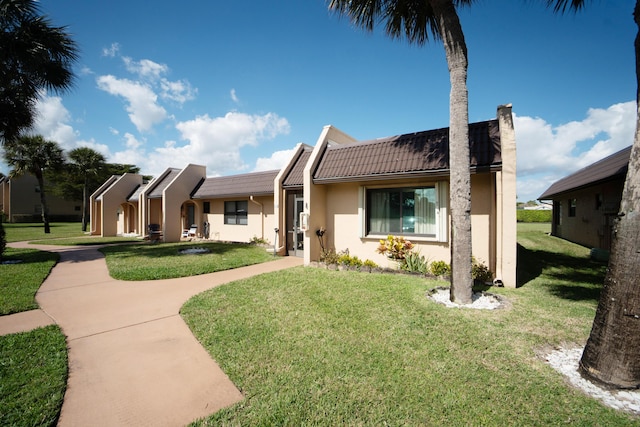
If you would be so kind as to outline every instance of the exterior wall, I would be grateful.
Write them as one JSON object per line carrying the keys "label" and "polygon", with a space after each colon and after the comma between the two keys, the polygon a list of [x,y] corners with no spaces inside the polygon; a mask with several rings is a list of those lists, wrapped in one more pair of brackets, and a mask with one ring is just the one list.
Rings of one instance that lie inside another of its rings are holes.
{"label": "exterior wall", "polygon": [[330,143],[342,144],[356,141],[355,139],[332,126],[325,126],[320,135],[304,170],[304,213],[308,218],[308,228],[304,235],[304,263],[308,264],[313,260],[318,260],[321,254],[320,244],[315,234],[315,231],[326,225],[326,186],[314,184],[312,178],[313,172],[316,168],[327,145]]}
{"label": "exterior wall", "polygon": [[[612,227],[619,208],[624,183],[623,179],[618,179],[579,190],[566,193],[554,199],[554,210],[559,202],[561,206],[560,212],[554,211],[554,221],[552,229],[552,235],[592,248],[598,248],[610,250]],[[571,216],[569,202],[572,198],[576,200],[575,216]]]}
{"label": "exterior wall", "polygon": [[[423,186],[437,184],[448,188],[448,181],[420,180],[392,180],[380,182],[348,183],[316,186],[323,188],[325,204],[322,208],[324,212],[317,212],[317,203],[312,217],[325,217],[325,223],[315,228],[311,227],[308,233],[315,236],[315,231],[321,227],[325,227],[326,231],[324,239],[327,249],[342,251],[348,249],[351,256],[355,255],[364,260],[369,259],[384,267],[389,266],[389,260],[384,256],[376,252],[380,239],[387,236],[364,236],[365,216],[362,200],[365,187],[376,188],[374,187],[387,188]],[[495,192],[493,174],[472,175],[472,204],[473,250],[475,258],[486,263],[495,272],[495,233],[494,196]],[[447,213],[443,229],[445,234],[438,242],[434,239],[420,236],[405,235],[427,259],[433,261],[442,260],[450,263],[449,230],[448,223],[451,219]],[[448,212],[448,198],[442,207]]]}
{"label": "exterior wall", "polygon": [[[25,175],[8,180],[7,194],[3,196],[3,209],[9,222],[24,222],[39,221],[41,218],[41,203],[37,180],[32,174],[25,174]],[[67,220],[80,221],[82,216],[82,201],[69,201],[55,195],[49,190],[46,195],[47,204],[51,220],[56,221],[58,217]]]}
{"label": "exterior wall", "polygon": [[[162,228],[164,241],[169,242],[176,242],[180,241],[184,225],[183,225],[181,212],[184,202],[190,200],[190,195],[199,182],[206,177],[206,166],[190,164],[183,169],[163,191],[162,204]],[[196,221],[199,217],[198,212],[196,214]]]}
{"label": "exterior wall", "polygon": [[136,174],[126,173],[120,177],[106,190],[101,195],[101,229],[98,234],[102,236],[113,236],[120,235],[131,230],[124,224],[129,222],[125,214],[128,210],[128,206],[127,197],[134,191],[137,186],[142,184],[142,175]]}
{"label": "exterior wall", "polygon": [[[245,242],[250,242],[252,238],[256,237],[264,239],[271,243],[274,243],[275,234],[274,229],[277,225],[276,216],[274,210],[274,200],[273,196],[264,196],[260,197],[253,197],[253,202],[250,197],[202,200],[210,203],[210,214],[203,214],[203,222],[208,221],[210,225],[209,239],[222,241]],[[224,224],[224,201],[248,201],[248,206],[247,225]]]}
{"label": "exterior wall", "polygon": [[501,146],[502,170],[496,174],[496,192],[495,209],[496,226],[495,271],[495,279],[501,281],[504,286],[515,288],[517,284],[517,232],[516,203],[517,199],[516,186],[516,171],[517,171],[515,130],[513,124],[512,105],[498,106],[497,115],[499,122]]}

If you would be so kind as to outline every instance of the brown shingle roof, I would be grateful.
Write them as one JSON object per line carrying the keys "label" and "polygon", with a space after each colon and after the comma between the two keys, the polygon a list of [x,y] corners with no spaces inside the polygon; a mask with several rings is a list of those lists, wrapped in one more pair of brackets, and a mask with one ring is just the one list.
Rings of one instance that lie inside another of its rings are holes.
{"label": "brown shingle roof", "polygon": [[238,175],[219,177],[206,178],[192,196],[195,199],[206,199],[228,197],[237,197],[255,195],[274,195],[274,179],[280,171],[276,170],[275,171],[257,172]]}
{"label": "brown shingle roof", "polygon": [[603,159],[575,172],[568,176],[557,181],[548,188],[542,195],[537,198],[540,200],[548,200],[561,193],[571,191],[620,177],[626,176],[631,150],[631,146],[626,148]]}
{"label": "brown shingle roof", "polygon": [[151,190],[147,195],[148,198],[161,198],[164,190],[171,182],[181,171],[180,169],[172,168],[166,176],[157,182],[153,184],[153,188]]}
{"label": "brown shingle roof", "polygon": [[311,155],[312,151],[312,147],[305,147],[296,160],[288,175],[287,175],[283,181],[283,187],[287,188],[296,187],[303,187],[303,172],[307,162]]}
{"label": "brown shingle roof", "polygon": [[132,202],[138,202],[140,194],[143,192],[147,185],[147,183],[143,183],[143,184],[137,186],[135,189],[127,199],[127,201]]}
{"label": "brown shingle roof", "polygon": [[[444,174],[449,172],[449,128],[438,129],[361,142],[330,146],[326,151],[314,174],[314,182],[352,181],[356,180],[406,176],[415,174],[434,173]],[[497,120],[469,124],[471,167],[476,172],[491,169],[500,169],[502,162],[501,158],[499,126]]]}

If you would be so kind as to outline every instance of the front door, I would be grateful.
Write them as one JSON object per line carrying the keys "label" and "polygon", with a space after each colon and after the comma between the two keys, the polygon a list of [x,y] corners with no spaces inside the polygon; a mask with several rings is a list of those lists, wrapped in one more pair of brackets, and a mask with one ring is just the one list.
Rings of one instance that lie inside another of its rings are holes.
{"label": "front door", "polygon": [[191,225],[195,224],[195,207],[192,203],[187,205],[187,209],[186,218],[187,224],[185,224],[185,228],[189,228],[192,226]]}
{"label": "front door", "polygon": [[289,255],[291,256],[304,257],[304,233],[301,229],[300,225],[300,215],[304,209],[304,203],[302,194],[291,194],[289,197],[289,201],[288,205],[290,212],[288,216],[289,220],[289,225],[287,242]]}

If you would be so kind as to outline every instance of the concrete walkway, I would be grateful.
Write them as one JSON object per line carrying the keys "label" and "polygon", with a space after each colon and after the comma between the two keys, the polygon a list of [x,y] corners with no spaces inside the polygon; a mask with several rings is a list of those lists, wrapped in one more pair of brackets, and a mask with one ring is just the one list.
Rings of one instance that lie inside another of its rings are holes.
{"label": "concrete walkway", "polygon": [[[56,322],[66,335],[69,352],[69,376],[59,426],[123,426],[127,425],[182,426],[239,401],[244,397],[194,337],[179,315],[180,308],[190,297],[210,288],[235,280],[301,265],[303,260],[293,257],[286,257],[267,263],[199,276],[167,280],[130,282],[114,280],[109,275],[103,255],[94,247],[64,247],[27,245],[30,247],[60,253],[61,258],[37,293],[36,298],[41,310],[0,317],[0,334],[16,332]],[[18,242],[12,246],[28,246]]]}

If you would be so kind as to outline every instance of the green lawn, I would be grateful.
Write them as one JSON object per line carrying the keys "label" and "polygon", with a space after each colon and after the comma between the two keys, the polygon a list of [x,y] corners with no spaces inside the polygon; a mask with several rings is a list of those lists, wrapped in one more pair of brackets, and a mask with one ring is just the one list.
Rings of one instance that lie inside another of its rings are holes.
{"label": "green lawn", "polygon": [[245,395],[245,400],[195,424],[200,425],[470,425],[477,426],[530,425],[640,425],[640,420],[606,407],[567,385],[564,379],[536,355],[543,349],[565,343],[584,344],[591,326],[605,266],[589,261],[586,249],[547,235],[548,225],[520,225],[520,289],[490,289],[508,299],[511,307],[495,311],[448,309],[429,300],[426,295],[437,283],[413,276],[335,271],[302,267],[243,280],[214,289],[192,298],[182,309],[182,315],[198,339]]}
{"label": "green lawn", "polygon": [[50,223],[50,229],[51,233],[47,234],[44,233],[44,225],[41,223],[2,223],[5,230],[7,242],[42,240],[84,236],[81,223],[77,222],[62,222],[60,223]]}
{"label": "green lawn", "polygon": [[5,255],[5,261],[20,261],[16,264],[0,264],[0,315],[15,313],[38,308],[35,298],[35,294],[59,258],[58,254],[31,249],[22,249],[6,248]]}
{"label": "green lawn", "polygon": [[[231,269],[272,260],[274,255],[269,253],[262,247],[249,244],[232,244],[208,242],[184,242],[180,243],[171,243],[111,246],[100,249],[105,255],[110,274],[114,278],[122,280],[155,280],[191,276]],[[179,251],[194,248],[206,249],[209,253],[197,254],[184,254]]]}
{"label": "green lawn", "polygon": [[67,368],[67,351],[65,338],[58,326],[54,325],[23,333],[0,336],[0,426],[56,426],[66,388]]}

